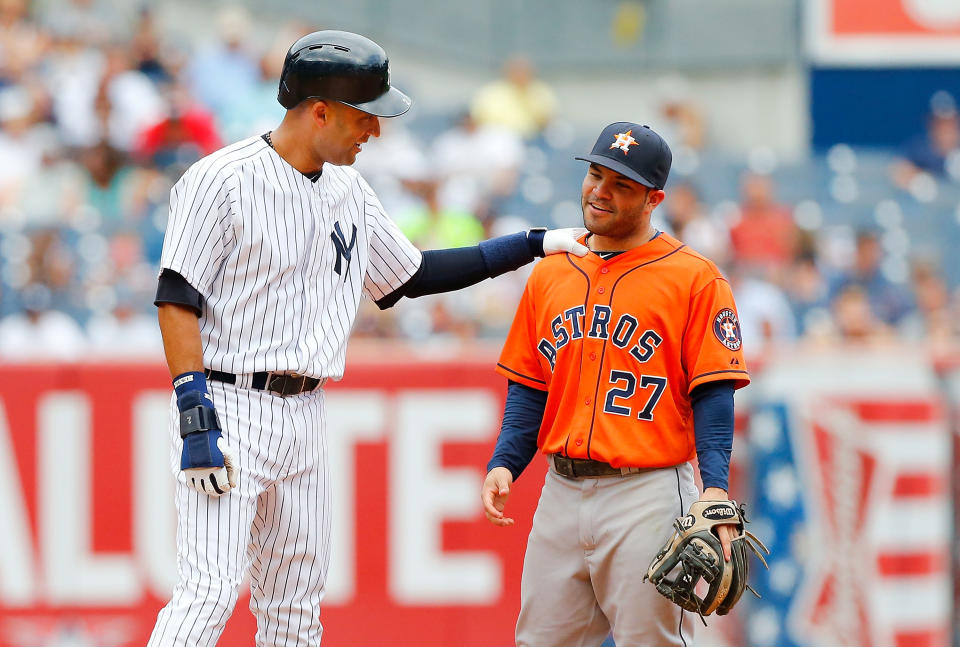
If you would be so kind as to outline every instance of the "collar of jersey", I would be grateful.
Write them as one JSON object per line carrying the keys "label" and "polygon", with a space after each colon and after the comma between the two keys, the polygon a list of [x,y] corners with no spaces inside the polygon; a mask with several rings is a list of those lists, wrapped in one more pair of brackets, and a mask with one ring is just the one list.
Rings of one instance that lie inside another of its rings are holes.
{"label": "collar of jersey", "polygon": [[261,139],[265,142],[273,153],[284,163],[289,167],[310,181],[315,186],[322,176],[323,172],[322,166],[318,171],[308,174],[300,171],[294,167],[278,153],[273,145],[272,139],[270,135],[272,131],[269,131],[261,135]]}
{"label": "collar of jersey", "polygon": [[[650,240],[639,246],[619,254],[608,260],[604,260],[600,255],[592,251],[583,257],[576,257],[571,255],[571,258],[597,266],[620,263],[627,263],[631,265],[653,261],[668,254],[682,245],[661,231]],[[586,246],[586,235],[579,241]]]}

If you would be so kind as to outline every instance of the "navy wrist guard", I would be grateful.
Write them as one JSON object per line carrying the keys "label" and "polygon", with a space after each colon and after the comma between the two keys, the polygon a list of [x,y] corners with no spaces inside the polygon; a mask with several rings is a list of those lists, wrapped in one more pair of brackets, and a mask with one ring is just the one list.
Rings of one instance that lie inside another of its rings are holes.
{"label": "navy wrist guard", "polygon": [[527,233],[527,241],[531,254],[536,257],[544,257],[545,255],[543,244],[544,238],[547,231],[546,227],[531,228]]}
{"label": "navy wrist guard", "polygon": [[215,430],[219,432],[220,428],[216,412],[212,407],[202,405],[198,405],[181,412],[180,417],[180,434],[182,438],[194,433]]}

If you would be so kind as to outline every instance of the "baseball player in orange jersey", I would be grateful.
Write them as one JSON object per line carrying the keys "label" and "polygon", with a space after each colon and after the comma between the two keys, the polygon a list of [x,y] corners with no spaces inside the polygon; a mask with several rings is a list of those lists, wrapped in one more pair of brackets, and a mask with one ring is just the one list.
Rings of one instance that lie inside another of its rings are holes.
{"label": "baseball player in orange jersey", "polygon": [[[646,126],[621,121],[604,128],[590,155],[577,158],[590,163],[581,190],[588,254],[581,258],[565,254],[548,258],[533,269],[496,369],[510,381],[502,427],[481,493],[487,518],[498,526],[514,524],[503,512],[514,481],[540,448],[550,464],[528,541],[523,572],[516,644],[523,647],[572,647],[600,645],[611,630],[618,647],[692,644],[693,617],[660,595],[642,576],[676,520],[697,500],[725,500],[733,433],[733,392],[749,383],[734,300],[729,285],[712,262],[651,225],[651,214],[662,201],[672,158],[667,142]],[[690,461],[697,456],[705,492],[698,494]],[[718,532],[728,560],[732,530],[725,525]]]}

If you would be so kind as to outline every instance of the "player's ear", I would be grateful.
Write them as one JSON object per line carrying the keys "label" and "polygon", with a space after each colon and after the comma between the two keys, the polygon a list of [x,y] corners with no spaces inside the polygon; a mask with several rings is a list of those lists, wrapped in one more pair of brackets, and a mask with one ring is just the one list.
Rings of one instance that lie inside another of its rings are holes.
{"label": "player's ear", "polygon": [[319,125],[325,125],[329,122],[332,112],[330,103],[324,100],[316,100],[310,106],[310,114],[313,121]]}
{"label": "player's ear", "polygon": [[656,208],[660,204],[662,203],[665,198],[665,192],[662,190],[650,190],[648,196],[648,203],[652,208]]}

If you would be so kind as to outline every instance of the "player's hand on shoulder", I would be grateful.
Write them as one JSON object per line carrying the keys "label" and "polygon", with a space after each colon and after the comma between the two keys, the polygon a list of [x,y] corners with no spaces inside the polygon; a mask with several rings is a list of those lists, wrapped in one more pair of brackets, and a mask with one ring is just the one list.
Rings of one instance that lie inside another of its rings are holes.
{"label": "player's hand on shoulder", "polygon": [[578,256],[584,256],[589,251],[587,247],[580,243],[577,239],[589,232],[586,228],[578,227],[576,228],[565,228],[549,230],[541,229],[536,229],[528,231],[528,238],[532,241],[541,236],[542,254],[534,254],[539,256],[543,256],[560,253],[571,253]]}
{"label": "player's hand on shoulder", "polygon": [[236,460],[223,439],[215,408],[206,388],[206,380],[201,372],[184,373],[174,379],[174,385],[177,392],[177,404],[180,411],[180,432],[183,443],[181,458],[181,469],[184,473],[187,485],[202,493],[216,497],[223,495],[236,486]]}
{"label": "player's hand on shoulder", "polygon": [[482,487],[481,496],[486,518],[493,524],[499,526],[510,526],[514,524],[514,520],[504,516],[503,511],[510,494],[510,489],[513,483],[513,477],[509,469],[502,467],[495,467],[487,474]]}

